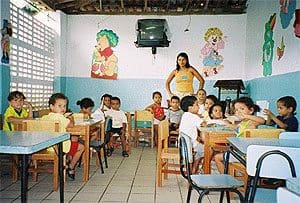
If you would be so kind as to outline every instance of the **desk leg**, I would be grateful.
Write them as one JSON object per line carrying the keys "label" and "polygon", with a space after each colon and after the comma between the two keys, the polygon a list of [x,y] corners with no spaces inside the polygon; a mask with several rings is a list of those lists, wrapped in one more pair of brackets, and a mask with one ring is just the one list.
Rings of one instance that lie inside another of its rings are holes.
{"label": "desk leg", "polygon": [[209,140],[208,138],[208,134],[209,133],[205,132],[204,150],[204,174],[210,174],[211,170],[210,172],[210,148],[208,140]]}
{"label": "desk leg", "polygon": [[21,201],[22,203],[26,203],[27,201],[27,196],[28,180],[28,173],[27,169],[28,161],[28,156],[25,154],[22,155],[21,166]]}
{"label": "desk leg", "polygon": [[83,159],[84,163],[83,180],[85,182],[87,182],[89,179],[89,155],[90,157],[89,148],[89,138],[90,134],[89,136],[90,129],[89,131],[89,126],[85,126],[85,137],[84,141],[85,149],[83,156],[84,154],[84,161]]}
{"label": "desk leg", "polygon": [[60,191],[60,202],[63,203],[64,201],[64,177],[63,172],[64,168],[63,163],[63,158],[62,143],[59,143],[58,145],[59,167],[58,166],[59,170],[59,181],[60,187],[59,185]]}

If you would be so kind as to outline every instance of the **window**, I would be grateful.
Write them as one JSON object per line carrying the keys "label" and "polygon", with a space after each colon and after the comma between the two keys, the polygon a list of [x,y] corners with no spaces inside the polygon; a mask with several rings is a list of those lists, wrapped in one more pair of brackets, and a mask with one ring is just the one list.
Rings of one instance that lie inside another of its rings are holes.
{"label": "window", "polygon": [[13,28],[13,34],[11,42],[10,64],[11,70],[11,82],[10,87],[12,92],[16,90],[23,92],[29,102],[31,102],[36,110],[46,108],[48,107],[48,99],[53,92],[54,68],[54,38],[55,34],[54,30],[39,21],[33,17],[24,12],[10,1],[10,18]]}

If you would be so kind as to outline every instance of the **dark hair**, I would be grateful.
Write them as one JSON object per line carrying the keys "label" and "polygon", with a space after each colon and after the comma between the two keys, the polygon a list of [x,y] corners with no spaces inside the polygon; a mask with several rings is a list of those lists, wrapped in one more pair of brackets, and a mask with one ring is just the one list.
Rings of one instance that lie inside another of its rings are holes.
{"label": "dark hair", "polygon": [[210,99],[215,103],[213,104],[218,103],[218,98],[214,95],[210,95],[206,96],[206,99]]}
{"label": "dark hair", "polygon": [[194,96],[186,96],[182,98],[180,104],[181,109],[185,112],[188,112],[188,108],[189,106],[193,106],[195,102],[196,100],[197,102],[197,98]]}
{"label": "dark hair", "polygon": [[182,52],[178,54],[176,61],[176,70],[179,71],[180,69],[180,67],[178,63],[178,58],[181,57],[185,58],[186,60],[186,67],[190,67],[188,56],[185,52]]}
{"label": "dark hair", "polygon": [[222,104],[218,102],[214,104],[209,108],[209,109],[208,113],[210,118],[212,119],[211,113],[212,115],[213,111],[213,108],[216,106],[220,106],[221,107],[221,111],[222,111],[224,117],[224,109]]}
{"label": "dark hair", "polygon": [[113,95],[108,94],[103,94],[105,95],[102,95],[101,100],[102,102],[105,97],[109,97],[111,100],[112,96]]}
{"label": "dark hair", "polygon": [[18,98],[26,99],[26,98],[22,92],[18,91],[13,91],[12,93],[11,91],[7,98],[9,100],[7,101],[12,101],[13,99]]}
{"label": "dark hair", "polygon": [[257,112],[261,109],[260,108],[258,105],[254,104],[253,100],[249,97],[240,97],[242,98],[237,98],[237,99],[233,101],[233,106],[237,103],[242,103],[246,105],[248,109],[254,108],[253,109],[253,113],[256,112]]}
{"label": "dark hair", "polygon": [[171,97],[171,102],[174,98],[174,100],[178,100],[180,103],[180,98],[177,96],[175,95]]}
{"label": "dark hair", "polygon": [[117,100],[121,105],[121,101],[119,97],[111,97],[111,100]]}
{"label": "dark hair", "polygon": [[294,114],[296,114],[295,111],[297,106],[296,99],[295,101],[294,97],[290,96],[285,96],[280,98],[276,101],[278,102],[282,102],[284,106],[288,108],[292,107],[293,109],[292,114],[296,115]]}
{"label": "dark hair", "polygon": [[156,91],[152,93],[152,100],[156,94],[160,95],[161,98],[162,96],[162,94],[158,91]]}
{"label": "dark hair", "polygon": [[94,107],[94,101],[92,99],[88,98],[84,98],[82,99],[77,101],[76,103],[78,106],[79,104],[81,109],[85,108]]}
{"label": "dark hair", "polygon": [[55,93],[50,96],[52,97],[50,97],[48,102],[49,106],[51,105],[55,105],[56,101],[59,99],[67,100],[68,102],[68,98],[62,93]]}
{"label": "dark hair", "polygon": [[207,93],[203,88],[202,89],[198,89],[197,93],[197,95],[199,91],[203,91],[205,94],[206,96]]}

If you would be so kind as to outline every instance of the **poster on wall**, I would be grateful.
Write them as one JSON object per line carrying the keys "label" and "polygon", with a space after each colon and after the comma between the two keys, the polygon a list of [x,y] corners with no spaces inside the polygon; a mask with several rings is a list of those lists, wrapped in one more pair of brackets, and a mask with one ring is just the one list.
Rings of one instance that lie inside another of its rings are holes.
{"label": "poster on wall", "polygon": [[268,76],[272,74],[272,70],[273,54],[274,45],[273,34],[273,30],[275,25],[276,19],[276,13],[274,13],[269,19],[267,23],[266,21],[265,28],[264,38],[263,51],[262,62],[263,70],[263,74],[264,76]]}
{"label": "poster on wall", "polygon": [[291,21],[293,18],[296,7],[296,0],[281,0],[279,1],[280,5],[280,21],[283,29],[286,29],[289,25]]}
{"label": "poster on wall", "polygon": [[118,66],[117,65],[118,59],[113,50],[112,47],[116,47],[119,41],[119,38],[116,33],[111,30],[105,29],[103,29],[98,32],[96,36],[97,44],[95,47],[92,58],[91,76],[92,78],[107,79],[116,80],[117,78],[118,70]]}
{"label": "poster on wall", "polygon": [[7,19],[3,19],[3,28],[1,30],[2,37],[1,40],[1,45],[2,53],[1,62],[7,64],[9,64],[10,46],[10,38],[12,35],[12,25]]}
{"label": "poster on wall", "polygon": [[207,77],[215,75],[219,73],[219,71],[223,68],[222,61],[223,63],[223,58],[221,54],[220,53],[220,49],[224,49],[225,45],[225,43],[223,40],[223,35],[222,31],[218,28],[214,27],[215,28],[209,28],[205,34],[204,36],[205,44],[203,48],[201,50],[201,56],[203,59],[203,67],[201,67],[201,72],[203,76]]}

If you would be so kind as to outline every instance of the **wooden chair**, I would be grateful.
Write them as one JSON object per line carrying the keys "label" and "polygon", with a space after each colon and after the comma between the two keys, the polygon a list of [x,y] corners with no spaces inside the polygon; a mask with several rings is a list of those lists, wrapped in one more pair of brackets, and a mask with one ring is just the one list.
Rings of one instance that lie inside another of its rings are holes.
{"label": "wooden chair", "polygon": [[279,129],[273,128],[275,129],[268,128],[266,129],[246,129],[244,133],[245,135],[245,137],[256,138],[279,138],[279,134],[284,131],[283,129]]}
{"label": "wooden chair", "polygon": [[40,118],[45,115],[47,115],[51,112],[50,111],[49,109],[40,109],[42,110],[38,110],[37,113],[37,117]]}
{"label": "wooden chair", "polygon": [[[179,165],[179,153],[178,148],[168,148],[169,127],[169,123],[168,120],[162,120],[158,126],[158,130],[157,161],[157,183],[158,187],[162,187],[162,174],[164,174],[164,179],[168,179],[168,174],[180,174]],[[174,167],[175,169],[169,169],[169,167]],[[171,160],[174,163],[170,163]],[[178,170],[176,170],[177,166]]]}
{"label": "wooden chair", "polygon": [[139,138],[150,139],[151,144],[151,148],[153,148],[154,142],[154,129],[153,122],[154,118],[152,113],[146,110],[138,110],[136,111],[135,112],[135,129],[134,131],[135,135],[134,146],[136,147],[138,146]]}
{"label": "wooden chair", "polygon": [[[31,159],[33,163],[33,167],[29,167],[28,172],[32,172],[33,174],[33,181],[37,181],[38,172],[39,173],[53,173],[53,190],[57,192],[58,186],[58,182],[59,178],[58,173],[58,158],[56,146],[55,145],[54,150],[43,150],[39,152],[32,154]],[[44,131],[55,132],[59,132],[60,127],[60,123],[57,121],[32,120],[26,120],[24,121],[23,122],[23,130],[26,131]],[[39,168],[38,166],[38,162],[49,162],[53,164],[53,168]]]}

